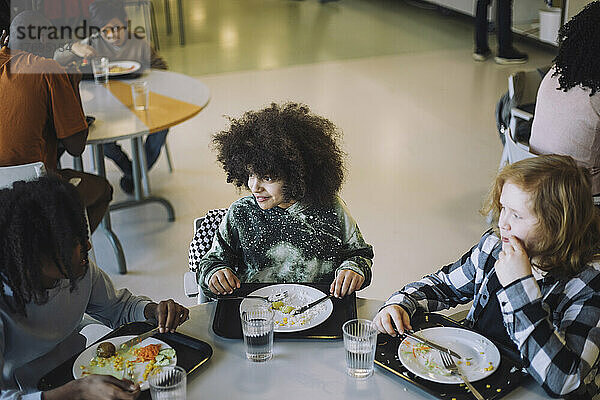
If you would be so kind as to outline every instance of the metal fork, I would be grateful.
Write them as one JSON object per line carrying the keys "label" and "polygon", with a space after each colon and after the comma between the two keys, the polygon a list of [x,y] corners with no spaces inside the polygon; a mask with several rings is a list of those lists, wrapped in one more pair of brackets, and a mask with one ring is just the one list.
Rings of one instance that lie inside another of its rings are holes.
{"label": "metal fork", "polygon": [[452,374],[458,374],[460,377],[470,390],[476,399],[481,400],[486,400],[472,385],[456,364],[453,359],[448,353],[440,352],[442,362],[445,368]]}
{"label": "metal fork", "polygon": [[284,291],[267,296],[250,295],[238,296],[218,296],[217,299],[219,300],[240,299],[244,299],[248,298],[253,299],[261,299],[270,302],[274,302],[282,300],[288,296],[288,291],[284,289]]}

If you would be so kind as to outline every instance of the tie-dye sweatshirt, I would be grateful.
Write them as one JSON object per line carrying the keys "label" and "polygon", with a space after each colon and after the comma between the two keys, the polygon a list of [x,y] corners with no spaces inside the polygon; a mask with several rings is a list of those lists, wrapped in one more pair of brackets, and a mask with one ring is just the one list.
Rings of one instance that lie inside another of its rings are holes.
{"label": "tie-dye sweatshirt", "polygon": [[316,282],[331,283],[339,270],[349,269],[362,275],[365,279],[362,289],[370,284],[373,253],[372,247],[365,242],[356,222],[351,216],[343,201],[338,197],[330,207],[314,207],[298,202],[286,209],[277,207],[267,210],[262,210],[252,195],[238,200],[231,205],[216,234],[211,248],[199,263],[197,278],[204,291],[209,292],[208,283],[213,273],[224,268],[230,268],[242,282]]}

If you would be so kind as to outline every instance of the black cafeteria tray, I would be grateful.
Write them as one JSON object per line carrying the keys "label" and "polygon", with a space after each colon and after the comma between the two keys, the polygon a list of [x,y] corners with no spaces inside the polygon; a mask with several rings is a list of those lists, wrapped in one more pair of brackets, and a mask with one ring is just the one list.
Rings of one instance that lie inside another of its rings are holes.
{"label": "black cafeteria tray", "polygon": [[[464,384],[445,384],[433,382],[419,377],[407,370],[400,361],[397,352],[399,346],[403,338],[390,336],[385,334],[379,334],[375,358],[375,364],[381,367],[439,399],[446,400],[452,399],[461,400],[470,400],[475,399]],[[522,381],[529,376],[522,369],[518,353],[492,340],[499,350],[501,355],[501,362],[495,371],[489,376],[481,380],[471,383],[481,393],[486,400],[495,400],[501,398],[521,385]],[[411,325],[415,331],[422,329],[441,326],[468,329],[457,322],[440,314],[430,313],[416,313],[411,320]]]}
{"label": "black cafeteria tray", "polygon": [[[213,351],[210,345],[200,340],[176,332],[174,333],[155,334],[152,336],[168,344],[176,350],[177,360],[177,364],[187,371],[188,376],[197,371],[201,365],[205,363],[212,355]],[[41,378],[38,384],[38,390],[45,391],[64,385],[73,379],[72,368],[75,361],[79,354],[77,354]],[[128,335],[139,335],[155,327],[147,322],[134,322],[129,324],[124,325],[101,338],[95,344],[103,341],[109,338]],[[139,395],[138,400],[150,399],[150,395],[149,390],[145,390]]]}
{"label": "black cafeteria tray", "polygon": [[[275,333],[275,338],[302,339],[338,339],[342,338],[342,326],[344,322],[356,318],[356,295],[354,293],[341,299],[331,298],[333,305],[333,311],[330,317],[322,323],[312,328],[306,330],[295,332]],[[239,311],[239,307],[242,300],[235,300],[218,300],[213,322],[213,331],[218,335],[225,338],[236,339],[242,338],[242,331]],[[271,285],[274,283],[243,283],[240,288],[235,291],[234,295],[244,296],[262,287]],[[315,288],[322,291],[324,295],[329,294],[329,290],[330,284],[320,283],[297,283]]]}

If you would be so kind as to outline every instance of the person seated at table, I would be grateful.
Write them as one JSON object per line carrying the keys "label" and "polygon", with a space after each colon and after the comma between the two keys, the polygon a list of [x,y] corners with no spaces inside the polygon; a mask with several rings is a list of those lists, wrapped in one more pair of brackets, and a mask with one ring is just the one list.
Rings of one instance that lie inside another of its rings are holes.
{"label": "person seated at table", "polygon": [[[107,210],[112,197],[112,188],[106,179],[97,175],[66,169],[57,170],[57,147],[61,143],[72,156],[80,156],[85,149],[88,133],[88,129],[79,94],[79,86],[80,76],[69,74],[55,61],[50,59],[55,49],[49,36],[47,28],[52,26],[51,22],[40,14],[32,11],[26,11],[17,15],[13,20],[10,27],[9,43],[7,47],[0,46],[0,115],[2,119],[0,126],[0,166],[12,166],[41,161],[48,170],[57,172],[66,179],[77,178],[81,181],[77,187],[87,209],[91,231],[94,231],[101,221]],[[29,26],[31,35],[23,35],[19,33]]]}
{"label": "person seated at table", "polygon": [[[81,199],[73,186],[57,176],[47,176],[31,182],[14,182],[12,189],[0,189],[0,399],[12,399],[132,399],[138,396],[139,387],[132,382],[107,376],[92,375],[73,381],[42,394],[35,389],[38,379],[85,347],[85,341],[77,329],[85,313],[114,328],[133,321],[156,320],[161,332],[173,331],[188,318],[189,310],[171,300],[155,303],[146,297],[132,295],[127,289],[115,290],[109,276],[88,259],[87,254],[90,246]],[[24,375],[25,381],[18,379]]]}
{"label": "person seated at table", "polygon": [[338,195],[344,178],[344,155],[337,142],[340,133],[331,121],[314,114],[304,105],[289,103],[282,105],[273,104],[263,110],[246,112],[240,119],[231,119],[230,129],[214,135],[213,142],[218,154],[217,158],[226,172],[228,182],[250,191],[252,195],[239,199],[231,205],[215,236],[212,247],[199,263],[197,279],[206,294],[231,294],[243,282],[314,282],[331,283],[330,291],[338,298],[368,286],[371,280],[372,247],[365,242],[357,224]]}
{"label": "person seated at table", "polygon": [[544,77],[538,90],[534,116],[529,144],[531,151],[537,154],[558,154],[571,155],[580,165],[589,169],[592,177],[592,191],[594,195],[600,194],[600,56],[600,1],[594,1],[589,4],[560,29],[558,37],[559,47],[553,66]]}
{"label": "person seated at table", "polygon": [[[138,61],[144,69],[149,67],[164,70],[168,68],[167,64],[154,49],[148,41],[138,33],[128,31],[128,18],[122,1],[114,0],[98,0],[90,5],[90,23],[93,27],[97,27],[99,31],[84,39],[56,50],[53,57],[62,65],[67,66],[73,62],[95,57],[106,57],[111,61]],[[129,194],[133,193],[132,161],[117,142],[103,144],[104,155],[112,160],[123,172],[123,176],[120,180],[120,185],[123,191]],[[144,144],[147,166],[148,170],[154,165],[166,140],[168,129],[148,135]]]}
{"label": "person seated at table", "polygon": [[494,339],[511,347],[518,352],[528,373],[553,397],[569,395],[590,399],[598,393],[598,383],[595,379],[599,362],[600,334],[600,265],[599,261],[600,239],[600,218],[593,204],[588,170],[579,167],[570,156],[547,155],[528,159],[506,166],[497,175],[482,211],[485,216],[492,212],[495,227],[484,234],[479,242],[457,261],[418,281],[407,285],[389,298],[374,320],[379,331],[392,335],[411,328],[411,316],[418,310],[429,312],[445,309],[473,301],[466,319],[469,326]]}

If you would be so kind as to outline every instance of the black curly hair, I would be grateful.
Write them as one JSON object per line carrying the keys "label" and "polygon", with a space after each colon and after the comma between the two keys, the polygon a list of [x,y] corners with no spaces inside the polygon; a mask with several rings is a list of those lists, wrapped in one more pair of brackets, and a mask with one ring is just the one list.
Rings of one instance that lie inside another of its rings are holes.
{"label": "black curly hair", "polygon": [[560,89],[566,92],[570,89],[579,85],[591,89],[590,97],[600,89],[600,1],[594,1],[587,6],[560,29],[558,36],[559,45],[558,54],[554,60],[556,72],[553,76],[558,76]]}
{"label": "black curly hair", "polygon": [[[42,268],[44,260],[51,260],[69,280],[73,291],[77,280],[71,266],[74,248],[80,243],[87,251],[88,234],[83,205],[78,193],[73,186],[57,176],[46,176],[30,182],[19,181],[14,183],[12,189],[0,189],[0,281],[0,293],[5,304],[15,313],[26,316],[25,306],[30,303],[43,304],[48,301],[48,292],[42,285]],[[7,293],[7,286],[12,293]]]}
{"label": "black curly hair", "polygon": [[284,200],[301,201],[318,206],[331,204],[342,185],[345,171],[344,164],[345,154],[338,145],[341,134],[332,122],[311,112],[305,104],[287,103],[280,105],[273,103],[268,107],[259,111],[248,111],[239,119],[229,118],[231,123],[228,130],[219,132],[213,136],[213,145],[218,154],[217,159],[222,165],[227,175],[227,182],[232,183],[239,188],[248,189],[248,180],[250,173],[263,177],[269,177],[283,182],[283,192]]}

